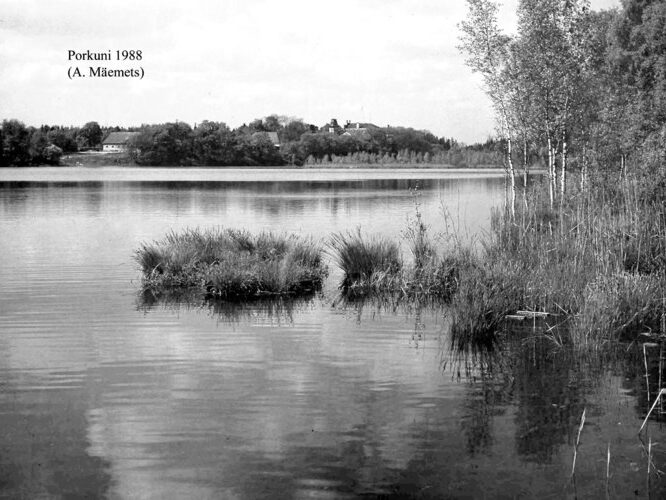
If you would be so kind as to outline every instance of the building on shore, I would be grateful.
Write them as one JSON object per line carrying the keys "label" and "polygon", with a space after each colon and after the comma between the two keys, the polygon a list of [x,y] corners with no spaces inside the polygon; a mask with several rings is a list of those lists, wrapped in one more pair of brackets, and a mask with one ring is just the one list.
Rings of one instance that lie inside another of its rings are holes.
{"label": "building on shore", "polygon": [[102,150],[105,152],[126,152],[128,149],[129,140],[138,135],[138,132],[111,132],[104,140],[102,143]]}

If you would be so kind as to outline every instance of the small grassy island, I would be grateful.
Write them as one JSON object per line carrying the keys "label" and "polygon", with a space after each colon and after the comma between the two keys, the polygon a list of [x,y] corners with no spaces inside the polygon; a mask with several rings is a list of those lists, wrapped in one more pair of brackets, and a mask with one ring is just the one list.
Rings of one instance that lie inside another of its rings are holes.
{"label": "small grassy island", "polygon": [[345,299],[388,298],[399,300],[440,302],[448,303],[458,288],[459,268],[464,263],[442,256],[428,236],[426,226],[422,223],[421,216],[417,208],[417,218],[407,228],[403,235],[411,254],[412,260],[411,265],[406,265],[402,258],[398,243],[380,235],[365,236],[361,231],[334,234],[330,239],[329,245],[334,262],[343,272],[343,278],[339,286],[341,293]]}
{"label": "small grassy island", "polygon": [[161,240],[142,245],[135,255],[143,273],[143,288],[159,293],[177,290],[196,290],[209,297],[227,300],[245,300],[271,296],[296,296],[309,294],[321,288],[323,280],[327,275],[327,269],[322,260],[322,249],[312,241],[295,236],[265,232],[253,236],[250,232],[228,229],[207,230],[187,230],[181,234],[171,233]]}

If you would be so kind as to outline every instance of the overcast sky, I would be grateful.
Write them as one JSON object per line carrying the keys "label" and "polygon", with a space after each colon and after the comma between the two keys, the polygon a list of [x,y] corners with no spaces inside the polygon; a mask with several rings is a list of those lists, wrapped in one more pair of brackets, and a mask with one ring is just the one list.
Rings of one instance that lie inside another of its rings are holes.
{"label": "overcast sky", "polygon": [[[79,125],[94,120],[103,125],[136,125],[179,120],[193,124],[205,119],[225,122],[232,127],[275,113],[303,118],[306,122],[321,125],[331,119],[372,122],[380,126],[393,125],[409,126],[467,142],[483,140],[494,131],[492,115],[478,79],[467,68],[457,50],[458,25],[467,11],[463,0],[340,0],[333,2],[306,0],[191,0],[150,2],[135,0],[92,1],[0,0],[0,118],[17,118],[30,125],[49,124]],[[144,57],[137,63],[68,61],[68,50],[100,52],[138,48]],[[141,80],[116,78],[68,78],[68,69],[76,65],[86,74],[90,65],[119,69],[143,67],[146,76]],[[513,29],[516,0],[505,0],[501,20],[507,30]],[[618,6],[619,0],[591,0],[594,9]]]}

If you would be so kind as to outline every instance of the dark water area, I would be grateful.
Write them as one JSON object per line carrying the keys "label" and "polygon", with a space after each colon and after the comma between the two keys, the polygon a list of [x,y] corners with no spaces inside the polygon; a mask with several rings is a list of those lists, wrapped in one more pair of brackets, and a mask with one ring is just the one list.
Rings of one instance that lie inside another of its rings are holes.
{"label": "dark water area", "polygon": [[[157,299],[139,294],[139,272],[131,256],[140,243],[183,228],[217,226],[294,232],[319,238],[357,227],[399,238],[417,202],[434,234],[455,223],[471,240],[489,229],[491,207],[501,205],[505,183],[498,173],[392,171],[314,172],[197,169],[191,172],[118,169],[8,169],[0,177],[0,498],[664,498],[665,438],[659,401],[643,433],[637,433],[662,386],[664,352],[657,346],[623,348],[618,354],[582,360],[535,338],[530,328],[512,333],[497,353],[451,354],[445,310],[422,306],[336,302],[335,271],[320,294],[304,300],[234,304],[179,297]],[[583,410],[586,417],[577,448],[575,473],[572,478],[572,462]]]}

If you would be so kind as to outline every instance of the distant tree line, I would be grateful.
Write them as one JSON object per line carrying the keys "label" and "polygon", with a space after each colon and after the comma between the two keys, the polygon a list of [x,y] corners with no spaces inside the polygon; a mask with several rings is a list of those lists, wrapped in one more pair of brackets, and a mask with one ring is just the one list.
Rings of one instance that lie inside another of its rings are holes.
{"label": "distant tree line", "polygon": [[[502,161],[496,141],[490,140],[483,144],[465,146],[450,138],[438,138],[429,132],[403,127],[366,127],[361,134],[346,134],[342,126],[333,132],[291,117],[273,115],[258,119],[232,130],[223,122],[205,121],[192,127],[184,122],[143,125],[137,128],[102,127],[96,122],[90,122],[81,127],[43,126],[38,128],[26,126],[17,120],[4,120],[0,129],[0,166],[22,166],[44,164],[58,164],[63,155],[94,149],[101,149],[103,139],[111,132],[126,130],[138,132],[128,143],[128,155],[136,164],[154,166],[256,166],[356,164],[447,164],[466,167],[481,166],[496,166]],[[279,147],[271,140],[268,133],[276,134]]]}
{"label": "distant tree line", "polygon": [[[182,166],[199,165],[234,166],[290,165],[342,163],[428,163],[443,159],[448,151],[461,148],[455,140],[435,137],[432,133],[401,127],[371,127],[360,137],[344,134],[344,128],[333,133],[291,117],[273,115],[258,119],[232,130],[223,122],[205,121],[192,127],[181,122],[142,126],[137,136],[131,141],[130,154],[139,165],[178,165]],[[277,133],[279,148],[272,142],[267,133]]]}
{"label": "distant tree line", "polygon": [[463,168],[496,168],[501,166],[503,162],[501,144],[492,138],[487,141],[467,146],[452,142],[450,146],[442,148],[433,148],[432,152],[418,152],[407,148],[393,152],[380,153],[363,151],[340,155],[332,154],[321,157],[307,156],[304,165],[425,165],[445,165]]}
{"label": "distant tree line", "polygon": [[121,129],[117,127],[103,129],[97,122],[89,122],[81,127],[72,127],[43,125],[39,127],[28,126],[17,120],[11,119],[2,121],[0,129],[0,166],[23,166],[48,164],[53,165],[58,165],[63,154],[68,154],[80,151],[99,148],[103,139],[109,132]]}

